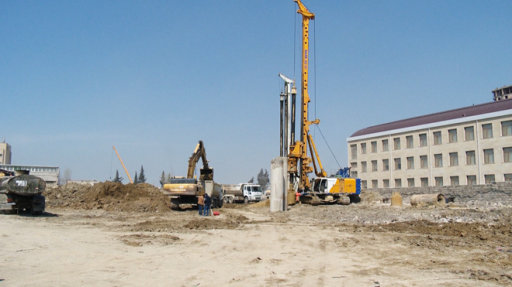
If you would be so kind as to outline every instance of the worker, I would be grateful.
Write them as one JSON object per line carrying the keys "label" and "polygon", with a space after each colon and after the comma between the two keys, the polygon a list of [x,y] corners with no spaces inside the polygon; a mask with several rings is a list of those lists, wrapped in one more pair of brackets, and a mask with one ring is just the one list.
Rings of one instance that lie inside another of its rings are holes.
{"label": "worker", "polygon": [[205,199],[203,195],[200,195],[198,198],[198,212],[201,217],[204,213],[204,209]]}
{"label": "worker", "polygon": [[206,193],[205,192],[204,199],[204,215],[206,216],[210,216],[211,201],[211,197]]}

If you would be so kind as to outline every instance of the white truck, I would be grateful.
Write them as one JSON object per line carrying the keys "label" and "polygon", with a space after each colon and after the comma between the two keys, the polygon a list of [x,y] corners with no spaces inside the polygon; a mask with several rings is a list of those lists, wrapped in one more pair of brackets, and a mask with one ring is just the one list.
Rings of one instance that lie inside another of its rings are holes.
{"label": "white truck", "polygon": [[261,201],[263,198],[263,193],[260,185],[256,184],[248,183],[242,183],[238,184],[222,184],[223,197],[224,203],[244,202],[244,203]]}

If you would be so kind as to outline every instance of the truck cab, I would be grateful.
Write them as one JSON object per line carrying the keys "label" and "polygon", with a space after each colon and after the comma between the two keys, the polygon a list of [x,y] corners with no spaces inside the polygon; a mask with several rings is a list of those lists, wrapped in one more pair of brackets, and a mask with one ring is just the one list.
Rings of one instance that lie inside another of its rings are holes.
{"label": "truck cab", "polygon": [[242,186],[242,190],[244,197],[244,201],[258,201],[262,200],[263,196],[262,189],[261,191],[261,186],[256,184],[243,184]]}

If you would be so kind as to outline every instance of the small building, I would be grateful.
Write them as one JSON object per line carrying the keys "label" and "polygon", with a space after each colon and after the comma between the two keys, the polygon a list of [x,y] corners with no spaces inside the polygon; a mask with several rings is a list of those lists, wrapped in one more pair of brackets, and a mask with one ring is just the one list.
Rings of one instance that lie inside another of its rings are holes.
{"label": "small building", "polygon": [[11,146],[7,143],[4,141],[2,142],[0,142],[0,164],[11,164]]}
{"label": "small building", "polygon": [[348,153],[352,176],[361,178],[363,188],[385,188],[470,185],[512,181],[512,99],[504,97],[510,94],[510,86],[493,91],[496,101],[392,122],[368,127],[355,132],[347,139]]}
{"label": "small building", "polygon": [[512,85],[510,86],[505,86],[501,88],[498,88],[492,91],[493,93],[493,97],[494,101],[499,101],[503,100],[512,99]]}
{"label": "small building", "polygon": [[0,164],[0,169],[11,171],[22,170],[28,170],[29,174],[40,177],[45,180],[47,184],[52,185],[57,185],[59,181],[60,168],[58,167],[39,166],[17,165],[12,165]]}

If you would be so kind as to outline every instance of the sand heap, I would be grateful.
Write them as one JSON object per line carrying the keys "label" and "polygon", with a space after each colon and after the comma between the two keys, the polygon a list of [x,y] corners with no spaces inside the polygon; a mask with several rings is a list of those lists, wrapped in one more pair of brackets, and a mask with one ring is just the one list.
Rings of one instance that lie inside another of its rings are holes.
{"label": "sand heap", "polygon": [[102,183],[98,183],[92,186],[77,184],[68,184],[58,187],[48,188],[44,193],[49,207],[62,207],[80,209],[101,209],[111,211],[162,212],[170,211],[170,204],[169,200],[159,189],[152,185],[148,184],[129,184],[125,185],[121,183],[107,182]]}

